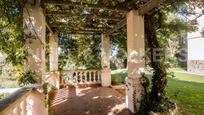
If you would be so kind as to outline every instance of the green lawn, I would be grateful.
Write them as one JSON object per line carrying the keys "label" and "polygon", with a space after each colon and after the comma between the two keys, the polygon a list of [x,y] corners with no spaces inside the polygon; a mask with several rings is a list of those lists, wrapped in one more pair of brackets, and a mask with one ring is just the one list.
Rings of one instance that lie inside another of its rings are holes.
{"label": "green lawn", "polygon": [[204,76],[199,75],[195,75],[182,73],[175,73],[175,77],[176,75],[175,79],[186,81],[191,81],[189,82],[193,81],[192,82],[204,83]]}
{"label": "green lawn", "polygon": [[17,84],[17,77],[10,75],[11,76],[6,76],[0,75],[0,88],[15,88],[20,86]]}
{"label": "green lawn", "polygon": [[[175,102],[176,102],[178,106],[181,113],[185,113],[189,115],[204,115],[204,83],[200,83],[184,81],[170,78],[169,77],[167,89],[167,93],[170,98],[171,99]],[[195,75],[194,77],[196,77]]]}
{"label": "green lawn", "polygon": [[[168,80],[167,93],[171,100],[177,103],[179,110],[182,113],[180,114],[195,115],[204,115],[204,76],[192,75],[191,74],[175,73],[176,78],[168,78]],[[112,76],[113,76],[112,80],[117,79],[117,77],[121,77],[119,81],[122,79],[124,79],[125,76],[127,76],[126,70],[118,70],[112,72]],[[151,76],[150,73],[149,76]],[[121,71],[121,75],[120,73]],[[117,82],[116,80],[115,82]]]}

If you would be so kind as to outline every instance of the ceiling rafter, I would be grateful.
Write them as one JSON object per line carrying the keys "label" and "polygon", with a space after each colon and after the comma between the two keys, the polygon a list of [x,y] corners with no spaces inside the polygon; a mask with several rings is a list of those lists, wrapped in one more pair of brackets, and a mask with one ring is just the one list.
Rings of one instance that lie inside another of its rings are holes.
{"label": "ceiling rafter", "polygon": [[50,12],[46,12],[46,15],[50,16],[54,15],[57,16],[55,15],[60,16],[66,16],[67,18],[76,16],[77,17],[82,17],[82,18],[86,17],[94,19],[101,19],[108,20],[119,21],[123,18],[119,17],[111,16],[105,16],[93,14],[73,14],[66,12],[56,11],[52,11]]}
{"label": "ceiling rafter", "polygon": [[101,9],[113,11],[128,12],[129,10],[127,8],[114,6],[108,6],[101,4],[92,4],[81,2],[77,2],[63,1],[52,0],[48,0],[43,2],[46,4],[60,5],[69,6],[83,8],[88,8],[97,9]]}
{"label": "ceiling rafter", "polygon": [[156,7],[163,2],[165,1],[163,0],[149,0],[148,2],[141,6],[138,10],[139,14],[142,15],[143,15],[147,13],[151,10]]}
{"label": "ceiling rafter", "polygon": [[[65,24],[61,25],[53,25],[50,27],[55,27],[55,28],[59,27],[63,28],[62,27],[66,28],[66,26],[68,26],[70,28],[71,32],[79,32],[79,30],[80,29],[81,31],[98,32],[96,33],[104,32],[104,30],[97,31],[96,30],[96,28],[92,27],[92,23],[96,24],[90,20],[89,19],[105,19],[99,21],[106,21],[105,23],[113,22],[115,23],[113,28],[109,29],[106,29],[105,32],[109,34],[116,32],[118,30],[126,25],[126,17],[123,16],[131,9],[134,9],[138,11],[140,15],[144,15],[146,14],[153,9],[166,0],[147,0],[139,5],[131,8],[124,7],[120,7],[123,5],[110,6],[102,4],[104,3],[93,4],[82,2],[74,2],[68,1],[46,0],[48,1],[44,1],[45,5],[49,4],[63,6],[71,8],[70,10],[74,8],[84,9],[87,8],[98,11],[98,13],[88,14],[80,14],[80,12],[73,14],[75,13],[71,13],[59,11],[47,11],[46,14],[48,17],[52,16],[50,17],[56,16],[60,18],[65,18],[69,19],[76,16],[88,19],[89,20],[86,20],[86,22],[90,27],[88,30],[87,28],[82,26],[83,27],[76,30],[74,30],[74,28],[67,25]],[[109,11],[116,11],[119,13],[120,13],[121,17],[116,17],[113,15],[114,16],[103,15],[99,13],[99,9],[100,11],[101,9]],[[131,0],[126,0],[126,2],[124,2],[124,4],[132,2]],[[71,22],[75,22],[73,18]]]}
{"label": "ceiling rafter", "polygon": [[126,25],[126,18],[123,19],[114,26],[115,27],[111,29],[106,32],[108,34],[109,34],[113,33]]}
{"label": "ceiling rafter", "polygon": [[[82,29],[74,30],[68,30],[64,29],[60,31],[64,31],[68,33],[94,33],[92,34],[96,33],[100,34],[104,32],[103,31],[95,30],[86,30]],[[57,31],[59,31],[58,29]]]}
{"label": "ceiling rafter", "polygon": [[70,27],[69,25],[63,24],[64,25],[60,24],[61,25],[57,24],[52,24],[51,28],[52,27],[57,28],[62,28],[71,27],[69,29],[72,30],[80,29],[89,30],[99,30],[103,31],[111,29],[112,28],[102,27],[72,27],[73,26]]}
{"label": "ceiling rafter", "polygon": [[[163,0],[151,0],[149,1],[143,5],[143,6],[138,9],[139,14],[142,15],[146,14],[147,13],[151,10],[156,7],[163,2],[165,1]],[[126,25],[126,18],[124,18],[124,19],[117,23],[114,28],[106,32],[109,34],[113,33]]]}

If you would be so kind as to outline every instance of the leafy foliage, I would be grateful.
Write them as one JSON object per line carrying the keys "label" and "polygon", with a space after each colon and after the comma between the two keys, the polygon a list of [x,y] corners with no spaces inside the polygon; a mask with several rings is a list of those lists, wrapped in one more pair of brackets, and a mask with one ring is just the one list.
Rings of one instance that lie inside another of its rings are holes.
{"label": "leafy foliage", "polygon": [[[149,64],[152,69],[153,67],[153,73],[151,85],[151,89],[145,96],[142,108],[142,112],[148,111],[163,112],[168,112],[168,110],[175,107],[175,105],[171,102],[170,102],[168,97],[167,97],[165,89],[166,89],[168,72],[167,73],[167,69],[170,67],[168,61],[168,56],[164,55],[168,44],[168,39],[178,39],[179,34],[180,35],[184,32],[190,31],[194,29],[192,25],[190,29],[187,25],[187,23],[180,19],[176,18],[172,20],[168,20],[168,16],[171,11],[172,13],[172,7],[174,11],[179,9],[176,9],[177,5],[183,4],[183,1],[180,2],[177,2],[177,4],[173,4],[169,5],[161,6],[153,11],[151,15],[145,15],[145,27],[146,46],[148,59],[150,59],[151,60]],[[157,53],[164,54],[160,56],[157,56],[156,61],[155,59],[155,49]],[[143,86],[147,89],[149,88],[145,86]]]}
{"label": "leafy foliage", "polygon": [[7,61],[12,64],[15,65],[22,65],[25,58],[25,52],[23,49],[23,45],[24,47],[25,40],[23,36],[22,15],[22,7],[24,5],[19,2],[14,0],[2,0],[0,3],[0,30],[1,28],[0,35],[0,51],[6,54],[7,54]]}
{"label": "leafy foliage", "polygon": [[35,72],[29,71],[24,73],[23,74],[22,72],[18,78],[18,84],[21,86],[25,86],[31,84],[37,83],[35,79],[34,79],[36,75]]}
{"label": "leafy foliage", "polygon": [[60,67],[61,69],[64,65],[66,69],[96,69],[101,67],[101,58],[100,54],[101,50],[100,46],[101,40],[100,36],[96,35],[77,35],[73,36],[68,34],[61,34],[60,40],[59,42],[61,51],[60,54],[59,59],[60,57]]}

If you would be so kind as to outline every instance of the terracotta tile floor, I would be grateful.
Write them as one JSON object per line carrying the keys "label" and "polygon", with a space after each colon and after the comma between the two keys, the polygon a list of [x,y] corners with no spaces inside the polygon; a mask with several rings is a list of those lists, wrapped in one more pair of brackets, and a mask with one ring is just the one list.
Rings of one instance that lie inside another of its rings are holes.
{"label": "terracotta tile floor", "polygon": [[89,87],[85,88],[76,88],[72,86],[56,91],[55,97],[52,104],[50,114],[53,115],[131,115],[131,114],[125,107],[125,99],[118,92],[111,88],[105,88],[101,87],[93,88]]}

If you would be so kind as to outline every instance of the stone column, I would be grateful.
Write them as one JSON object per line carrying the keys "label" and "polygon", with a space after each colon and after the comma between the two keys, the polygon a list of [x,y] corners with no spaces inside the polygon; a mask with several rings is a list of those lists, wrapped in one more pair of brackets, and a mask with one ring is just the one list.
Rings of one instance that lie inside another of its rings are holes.
{"label": "stone column", "polygon": [[141,102],[143,95],[144,90],[141,83],[143,78],[142,75],[144,70],[145,64],[144,54],[145,54],[144,34],[144,17],[139,15],[140,14],[136,11],[132,10],[127,15],[127,35],[128,63],[127,68],[128,66],[128,76],[126,79],[126,104],[129,109],[134,113],[138,112]]}
{"label": "stone column", "polygon": [[58,35],[55,31],[54,33],[51,33],[49,41],[50,53],[49,60],[50,58],[50,71],[57,71],[58,69]]}
{"label": "stone column", "polygon": [[104,33],[103,35],[102,33],[102,72],[101,77],[102,85],[103,87],[107,87],[111,85],[111,77],[110,62],[110,47],[109,49],[110,45],[110,39],[108,34]]}
{"label": "stone column", "polygon": [[40,83],[44,78],[46,66],[45,65],[45,46],[46,28],[45,22],[46,22],[44,14],[42,9],[40,6],[40,0],[37,1],[33,0],[28,0],[23,10],[23,22],[24,32],[26,39],[26,49],[28,53],[27,60],[24,65],[24,71],[26,72],[28,71],[32,71],[36,73],[35,79]]}

